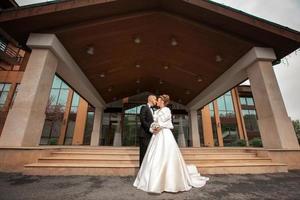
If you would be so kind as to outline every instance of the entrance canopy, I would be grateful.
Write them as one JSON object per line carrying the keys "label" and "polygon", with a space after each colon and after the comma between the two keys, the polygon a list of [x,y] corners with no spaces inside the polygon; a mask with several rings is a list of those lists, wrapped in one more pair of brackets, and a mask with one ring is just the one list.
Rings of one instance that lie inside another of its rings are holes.
{"label": "entrance canopy", "polygon": [[264,47],[273,48],[276,55],[277,61],[297,49],[300,44],[300,36],[298,32],[249,15],[225,6],[208,1],[156,0],[132,0],[110,1],[105,0],[85,1],[70,0],[60,2],[39,4],[5,11],[0,14],[0,23],[1,29],[24,46],[30,33],[50,33],[55,34],[92,84],[107,103],[145,91],[156,93],[169,93],[174,101],[187,104],[191,101],[226,71],[253,47]]}

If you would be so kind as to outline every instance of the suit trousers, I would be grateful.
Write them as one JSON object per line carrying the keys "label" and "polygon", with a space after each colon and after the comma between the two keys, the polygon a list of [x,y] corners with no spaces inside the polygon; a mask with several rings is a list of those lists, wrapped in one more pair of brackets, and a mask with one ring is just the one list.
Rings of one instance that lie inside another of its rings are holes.
{"label": "suit trousers", "polygon": [[151,135],[150,137],[140,137],[140,155],[139,162],[139,166],[141,166],[143,159],[147,150],[147,148],[151,139]]}

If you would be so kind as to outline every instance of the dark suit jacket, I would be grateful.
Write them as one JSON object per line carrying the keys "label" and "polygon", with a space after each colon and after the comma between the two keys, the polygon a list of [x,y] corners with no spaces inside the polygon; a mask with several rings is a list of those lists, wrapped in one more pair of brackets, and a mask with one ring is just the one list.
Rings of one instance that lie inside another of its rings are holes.
{"label": "dark suit jacket", "polygon": [[153,134],[149,131],[150,127],[150,126],[153,122],[153,118],[152,113],[148,105],[143,105],[140,111],[140,118],[141,126],[140,137],[151,137],[152,135]]}

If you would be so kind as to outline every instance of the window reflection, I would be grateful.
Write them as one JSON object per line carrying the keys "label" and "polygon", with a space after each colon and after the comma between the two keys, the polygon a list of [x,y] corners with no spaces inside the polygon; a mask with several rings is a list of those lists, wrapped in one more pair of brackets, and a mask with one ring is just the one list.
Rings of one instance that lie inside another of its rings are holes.
{"label": "window reflection", "polygon": [[218,98],[217,102],[218,104],[219,114],[223,139],[224,146],[233,146],[235,142],[239,139],[237,127],[237,122],[233,104],[232,96],[230,91]]}
{"label": "window reflection", "polygon": [[60,134],[61,127],[62,125],[65,108],[66,103],[68,94],[68,88],[62,88],[62,84],[63,82],[59,77],[55,76],[54,77],[54,78],[51,89],[47,107],[46,108],[46,117],[44,125],[41,139],[40,144],[57,144]]}
{"label": "window reflection", "polygon": [[95,110],[92,106],[89,105],[87,116],[86,124],[85,127],[84,136],[84,140],[83,144],[88,145],[90,144],[92,131],[93,131],[94,118]]}
{"label": "window reflection", "polygon": [[102,127],[102,132],[101,136],[99,143],[101,145],[108,146],[112,146],[113,144],[113,140],[115,131],[117,127],[117,117],[118,113],[108,113],[104,112],[103,116]]}
{"label": "window reflection", "polygon": [[20,84],[18,83],[16,86],[13,96],[10,107],[12,107],[14,103],[15,99],[19,89]]}
{"label": "window reflection", "polygon": [[[44,125],[41,139],[40,144],[58,144],[61,134],[63,134],[62,139],[60,144],[71,145],[72,143],[75,127],[80,97],[80,95],[72,90],[66,83],[57,76],[55,76],[53,80],[52,86],[49,97],[48,104],[46,108],[46,117]],[[94,110],[90,105],[88,108],[86,125],[84,133],[84,143],[87,144],[89,143],[88,138],[90,138],[91,133],[93,124],[93,120]],[[70,110],[66,110],[68,99],[68,97],[70,101],[68,106]],[[85,123],[81,121],[77,123]]]}
{"label": "window reflection", "polygon": [[[183,143],[187,146],[192,146],[192,141],[190,141],[189,136],[189,118],[187,114],[172,114],[172,120],[174,128],[172,131],[173,135],[174,135],[175,139],[179,145],[183,144]],[[198,111],[198,116],[197,114],[198,120],[198,126],[200,126],[199,130],[201,130],[202,130],[201,116]],[[203,135],[203,132],[202,134],[201,131],[199,132],[201,140],[203,137],[201,138],[201,135]],[[203,140],[199,142],[203,142],[205,140]],[[179,141],[179,140],[183,140],[184,141]]]}
{"label": "window reflection", "polygon": [[4,106],[5,106],[6,101],[11,85],[10,83],[0,83],[0,110],[2,111]]}
{"label": "window reflection", "polygon": [[72,143],[74,131],[76,122],[77,112],[79,104],[79,100],[80,96],[75,92],[74,92],[72,100],[71,107],[68,119],[67,125],[67,129],[65,137],[64,144],[69,145],[73,144]]}
{"label": "window reflection", "polygon": [[260,138],[260,134],[257,122],[257,117],[255,108],[254,103],[253,97],[252,97],[246,96],[248,97],[240,97],[240,99],[244,121],[247,134],[248,140],[250,140],[256,137]]}

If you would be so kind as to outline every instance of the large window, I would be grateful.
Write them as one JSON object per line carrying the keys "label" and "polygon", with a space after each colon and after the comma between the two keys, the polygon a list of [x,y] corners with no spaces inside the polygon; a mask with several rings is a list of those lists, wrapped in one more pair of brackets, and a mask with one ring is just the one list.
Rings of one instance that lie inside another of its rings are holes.
{"label": "large window", "polygon": [[41,139],[40,144],[57,144],[60,134],[61,127],[65,109],[67,100],[69,87],[62,81],[59,77],[55,76],[53,82],[52,87],[49,98],[48,103],[46,110],[46,119],[45,121]]}
{"label": "large window", "polygon": [[139,114],[141,109],[143,105],[141,105],[131,108],[125,110],[125,114]]}
{"label": "large window", "polygon": [[80,96],[75,92],[74,92],[71,105],[69,116],[67,124],[67,129],[65,139],[63,144],[70,145],[72,144],[73,136],[75,128],[77,114],[79,103]]}
{"label": "large window", "polygon": [[95,108],[93,108],[93,107],[89,105],[87,114],[87,118],[85,127],[84,138],[84,143],[85,145],[89,145],[91,140],[91,135],[93,130],[94,118],[95,112]]}
{"label": "large window", "polygon": [[[192,142],[189,137],[189,118],[187,114],[172,114],[172,120],[174,128],[172,131],[173,134],[178,144],[182,144],[183,141],[179,142],[179,139],[184,140],[185,145],[188,146],[192,146]],[[198,120],[202,119],[201,118],[201,117],[202,116],[198,115]],[[201,127],[202,124],[197,124]],[[200,135],[203,133],[199,132]]]}
{"label": "large window", "polygon": [[222,132],[224,146],[232,146],[239,139],[238,135],[237,126],[237,122],[235,114],[231,92],[227,92],[222,96],[217,99],[218,106],[220,119]]}
{"label": "large window", "polygon": [[254,106],[254,101],[252,97],[240,97],[240,101],[241,105]]}
{"label": "large window", "polygon": [[131,104],[133,105],[128,104],[130,105],[124,105],[125,109],[124,112],[123,125],[122,134],[123,132],[123,137],[122,145],[125,146],[138,146],[139,144],[140,121],[140,119],[139,115],[141,108],[144,105]]}
{"label": "large window", "polygon": [[102,132],[101,137],[99,143],[100,145],[111,146],[113,145],[114,134],[118,125],[118,115],[122,114],[120,113],[103,113],[102,128]]}
{"label": "large window", "polygon": [[28,1],[22,0],[15,0],[19,6],[24,6],[31,5],[39,3],[51,2],[58,1],[62,1],[60,0],[26,0]]}
{"label": "large window", "polygon": [[[77,93],[71,88],[61,79],[57,76],[55,76],[53,81],[48,103],[46,110],[46,117],[43,130],[41,139],[40,144],[56,144],[73,145],[73,137],[76,127],[81,127],[75,125],[78,123],[85,123],[85,130],[80,129],[78,130],[83,131],[78,134],[83,134],[83,140],[81,144],[89,144],[92,130],[93,126],[94,108],[88,104],[87,113],[80,112],[87,115],[86,121],[76,120],[79,107],[79,102],[82,100],[79,94]],[[86,109],[85,106],[81,108]]]}
{"label": "large window", "polygon": [[9,91],[11,87],[11,84],[9,83],[0,83],[0,110],[2,111],[4,106],[5,106],[6,101]]}
{"label": "large window", "polygon": [[20,84],[18,83],[17,83],[13,96],[10,107],[12,107],[14,103],[17,93],[18,93]]}
{"label": "large window", "polygon": [[242,112],[245,124],[248,139],[250,140],[255,137],[260,137],[259,129],[258,127],[257,120],[256,109],[255,111],[254,101],[252,97],[240,97],[241,106],[242,108]]}

